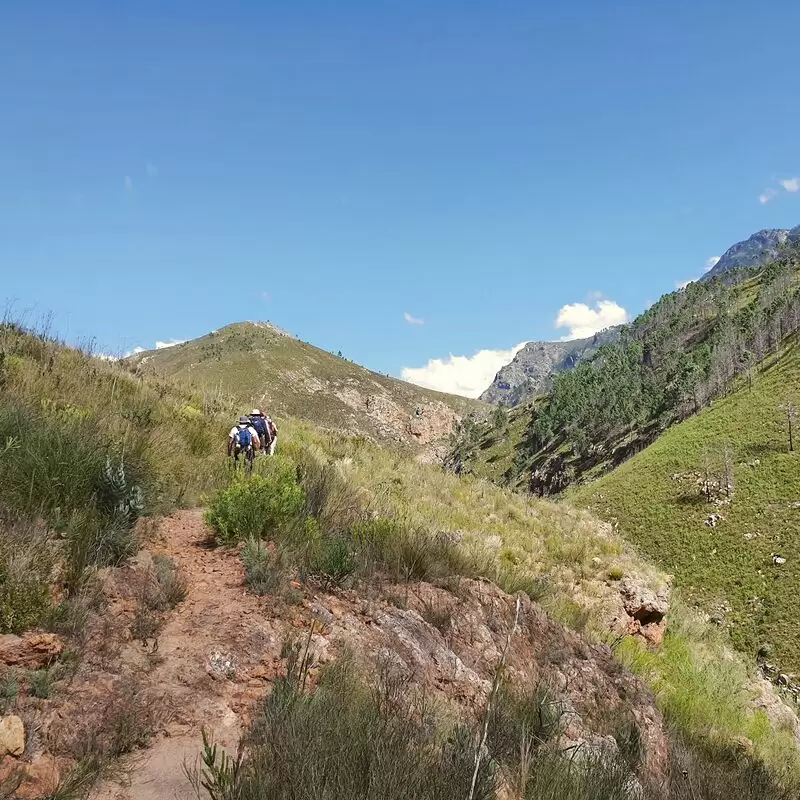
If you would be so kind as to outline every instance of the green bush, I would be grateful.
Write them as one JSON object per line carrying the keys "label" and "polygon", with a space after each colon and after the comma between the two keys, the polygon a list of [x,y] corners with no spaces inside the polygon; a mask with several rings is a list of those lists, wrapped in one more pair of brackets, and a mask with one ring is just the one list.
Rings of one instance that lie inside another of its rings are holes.
{"label": "green bush", "polygon": [[489,717],[487,746],[493,757],[505,763],[516,763],[528,752],[556,738],[563,730],[566,710],[564,702],[545,686],[541,684],[528,690],[517,689],[503,682],[499,689]]}
{"label": "green bush", "polygon": [[206,520],[215,532],[216,539],[222,543],[231,544],[250,538],[277,538],[290,531],[300,522],[306,499],[304,491],[297,481],[296,470],[291,461],[278,455],[268,460],[263,473],[250,476],[237,475],[228,486],[218,491],[211,499],[206,514]]}
{"label": "green bush", "polygon": [[241,553],[241,557],[245,570],[245,579],[248,586],[257,595],[276,594],[282,589],[287,577],[287,568],[285,554],[280,550],[271,551],[261,539],[249,538]]}
{"label": "green bush", "polygon": [[51,606],[50,592],[46,579],[33,570],[19,574],[14,574],[14,570],[0,564],[0,633],[19,633],[27,629],[35,627],[47,614]]}
{"label": "green bush", "polygon": [[0,679],[0,714],[6,714],[15,704],[19,696],[20,688],[18,677],[10,672],[6,672]]}
{"label": "green bush", "polygon": [[8,509],[19,512],[44,514],[53,524],[70,511],[96,506],[109,518],[123,513],[133,518],[141,511],[141,487],[144,482],[146,468],[143,462],[132,458],[129,449],[126,462],[111,460],[110,454],[117,444],[102,433],[96,420],[59,412],[45,413],[22,404],[12,402],[0,409],[0,442],[13,441],[15,445],[4,452],[0,462],[0,502]]}
{"label": "green bush", "polygon": [[158,598],[158,605],[161,610],[173,609],[186,598],[188,591],[188,584],[184,575],[171,558],[157,555],[153,557],[153,564],[155,580],[155,587]]}
{"label": "green bush", "polygon": [[83,638],[90,616],[93,599],[85,594],[67,598],[52,608],[47,616],[42,622],[43,626],[48,630],[68,637]]}
{"label": "green bush", "polygon": [[472,577],[477,574],[476,568],[447,533],[438,533],[410,525],[400,520],[378,518],[372,520],[360,522],[353,526],[352,535],[358,557],[359,571],[366,577],[377,571],[382,571],[395,581],[429,580],[454,575]]}
{"label": "green bush", "polygon": [[359,488],[343,476],[335,464],[323,460],[313,452],[306,449],[298,452],[298,471],[306,499],[305,506],[305,515],[316,519],[319,523],[321,530],[327,534],[347,534],[353,527],[369,517],[367,497]]}
{"label": "green bush", "polygon": [[332,534],[321,538],[312,552],[308,569],[309,574],[321,580],[325,586],[342,584],[355,572],[357,564],[352,538],[345,535]]}
{"label": "green bush", "polygon": [[48,699],[52,694],[53,674],[50,669],[40,669],[28,672],[27,679],[30,693],[34,697],[42,699]]}

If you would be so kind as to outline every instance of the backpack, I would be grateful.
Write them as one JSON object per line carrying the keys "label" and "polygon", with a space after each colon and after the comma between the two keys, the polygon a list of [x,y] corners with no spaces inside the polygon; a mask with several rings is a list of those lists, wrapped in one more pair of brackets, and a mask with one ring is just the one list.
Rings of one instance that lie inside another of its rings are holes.
{"label": "backpack", "polygon": [[266,422],[269,432],[271,439],[276,437],[278,433],[277,428],[275,424],[271,418],[267,418]]}
{"label": "backpack", "polygon": [[264,419],[257,417],[255,418],[251,418],[251,424],[261,439],[263,444],[268,444],[271,438],[269,430]]}
{"label": "backpack", "polygon": [[253,442],[249,427],[243,427],[245,428],[238,427],[235,435],[236,443],[239,449],[243,451],[247,451],[251,449]]}

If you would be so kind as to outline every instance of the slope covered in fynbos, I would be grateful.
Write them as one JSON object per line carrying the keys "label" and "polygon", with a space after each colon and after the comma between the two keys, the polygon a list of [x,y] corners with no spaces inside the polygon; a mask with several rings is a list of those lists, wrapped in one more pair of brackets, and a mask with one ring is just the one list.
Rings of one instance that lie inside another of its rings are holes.
{"label": "slope covered in fynbos", "polygon": [[[547,797],[555,786],[562,797],[631,796],[690,798],[687,787],[722,787],[743,797],[778,796],[795,781],[797,752],[792,735],[752,704],[753,680],[717,637],[669,597],[669,581],[630,552],[611,528],[584,512],[513,494],[476,479],[458,477],[355,437],[330,433],[281,417],[281,456],[261,461],[251,479],[226,473],[222,445],[234,406],[189,394],[166,379],[140,376],[6,325],[3,330],[0,576],[2,713],[9,735],[0,763],[4,789],[32,797],[60,782],[59,797],[84,796],[95,780],[99,798],[141,798],[188,792],[182,761],[201,749],[201,728],[232,746],[249,730],[240,767],[207,749],[204,781],[218,797],[289,796],[299,788],[316,797],[321,783],[360,795],[366,785],[385,785],[386,797],[464,797],[473,780],[483,796]],[[182,511],[159,523],[152,516],[205,495],[206,512]],[[129,781],[118,783],[111,767],[130,769]],[[450,777],[437,783],[435,763]]]}

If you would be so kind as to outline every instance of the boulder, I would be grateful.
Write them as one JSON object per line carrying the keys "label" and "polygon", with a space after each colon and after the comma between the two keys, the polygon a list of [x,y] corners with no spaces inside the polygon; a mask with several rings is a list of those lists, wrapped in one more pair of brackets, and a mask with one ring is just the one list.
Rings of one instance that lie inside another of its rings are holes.
{"label": "boulder", "polygon": [[629,619],[626,634],[640,636],[654,646],[659,646],[663,640],[666,626],[666,617],[669,607],[669,589],[666,587],[655,590],[640,579],[632,577],[622,581],[619,590],[624,610]]}
{"label": "boulder", "polygon": [[22,721],[17,715],[8,715],[0,719],[0,757],[7,755],[18,757],[23,755],[25,750],[25,729]]}
{"label": "boulder", "polygon": [[0,636],[0,665],[11,666],[31,670],[36,670],[48,667],[60,657],[64,649],[63,640],[56,634],[31,631],[22,636],[8,635]]}
{"label": "boulder", "polygon": [[636,578],[627,578],[621,582],[620,592],[626,613],[633,619],[644,625],[660,623],[667,614],[669,607],[669,594],[666,588],[655,590]]}

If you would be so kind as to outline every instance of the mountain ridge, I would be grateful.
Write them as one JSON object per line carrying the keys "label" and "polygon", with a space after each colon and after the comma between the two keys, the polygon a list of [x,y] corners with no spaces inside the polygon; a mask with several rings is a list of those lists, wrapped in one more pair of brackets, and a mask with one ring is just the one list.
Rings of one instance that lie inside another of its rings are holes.
{"label": "mountain ridge", "polygon": [[764,265],[776,259],[785,245],[791,245],[800,242],[800,225],[790,229],[764,229],[754,233],[746,239],[736,243],[726,250],[715,265],[707,272],[703,276],[701,280],[707,280],[730,272],[739,269],[748,269]]}
{"label": "mountain ridge", "polygon": [[514,406],[550,389],[554,375],[573,368],[593,355],[601,346],[617,339],[623,326],[615,326],[596,333],[590,337],[565,341],[529,341],[514,357],[511,361],[499,370],[490,386],[478,398],[484,402],[508,406]]}

